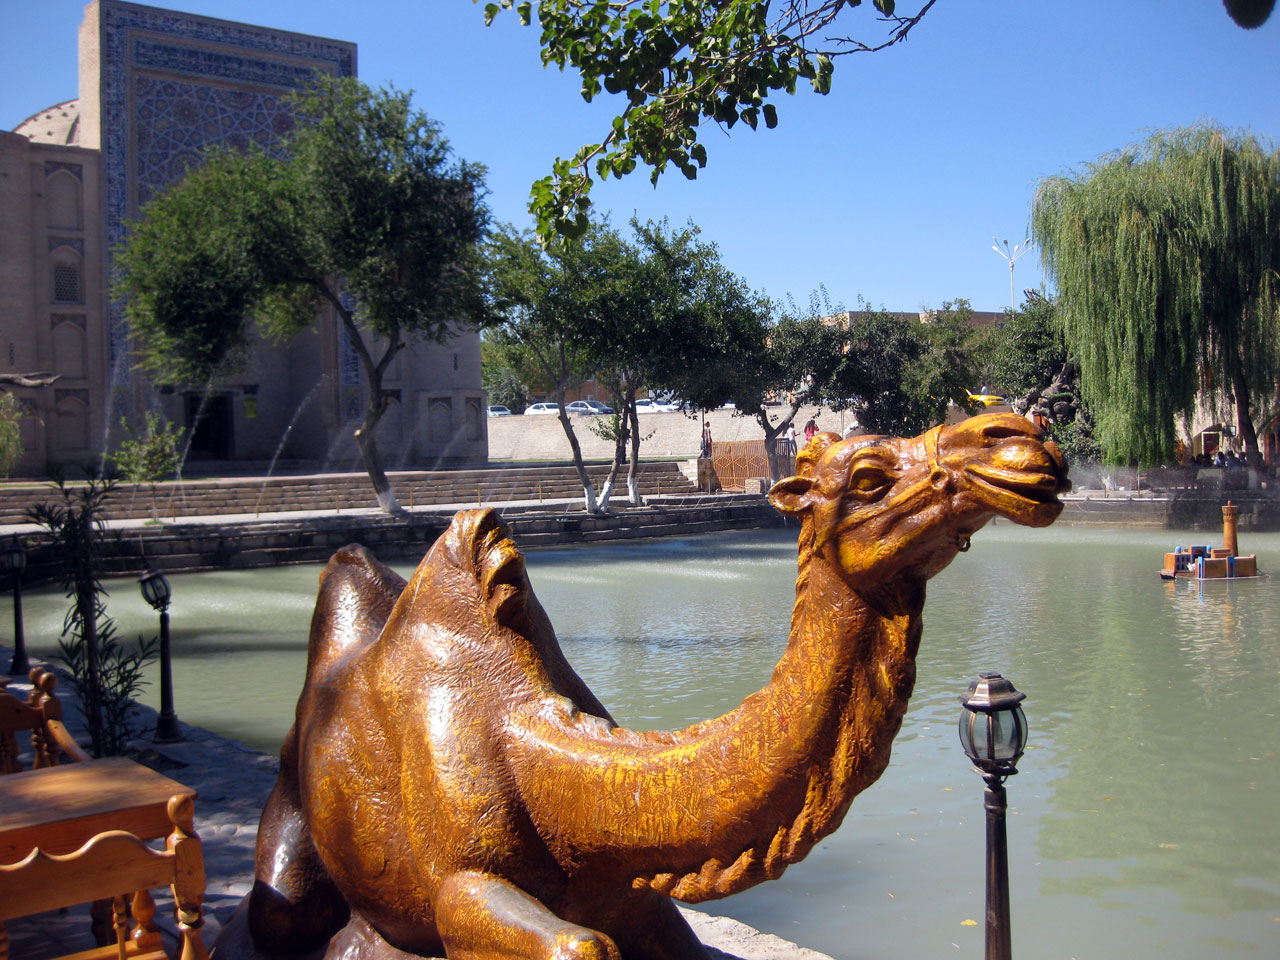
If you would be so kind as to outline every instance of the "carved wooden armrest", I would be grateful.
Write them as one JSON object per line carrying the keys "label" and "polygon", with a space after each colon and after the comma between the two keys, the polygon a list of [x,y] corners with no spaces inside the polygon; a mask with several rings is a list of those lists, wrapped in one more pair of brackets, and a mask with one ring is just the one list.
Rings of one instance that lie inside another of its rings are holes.
{"label": "carved wooden armrest", "polygon": [[90,759],[90,755],[79,745],[62,722],[62,703],[56,695],[57,676],[51,672],[38,667],[31,669],[30,678],[33,687],[29,701],[32,707],[40,711],[43,720],[42,729],[38,731],[33,744],[36,754],[34,766],[38,768],[56,765],[63,754],[77,762]]}
{"label": "carved wooden armrest", "polygon": [[73,762],[85,761],[91,759],[90,755],[80,746],[63,723],[59,720],[51,719],[45,721],[49,737],[49,747],[51,751],[66,755]]}

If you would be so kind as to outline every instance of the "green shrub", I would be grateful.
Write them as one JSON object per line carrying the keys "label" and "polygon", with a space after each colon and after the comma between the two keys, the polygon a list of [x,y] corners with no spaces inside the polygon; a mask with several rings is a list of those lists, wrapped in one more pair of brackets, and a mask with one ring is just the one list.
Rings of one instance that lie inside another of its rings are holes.
{"label": "green shrub", "polygon": [[24,414],[24,407],[11,392],[0,393],[0,477],[9,477],[24,451],[21,435],[21,421]]}

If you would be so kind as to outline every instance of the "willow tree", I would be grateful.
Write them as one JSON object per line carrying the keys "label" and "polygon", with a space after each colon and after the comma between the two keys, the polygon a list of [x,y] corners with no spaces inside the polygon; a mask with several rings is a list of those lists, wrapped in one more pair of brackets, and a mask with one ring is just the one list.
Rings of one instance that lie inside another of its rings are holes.
{"label": "willow tree", "polygon": [[1075,174],[1042,180],[1033,205],[1033,228],[1047,271],[1058,286],[1058,315],[1071,352],[1080,358],[1082,389],[1097,418],[1097,431],[1108,459],[1149,464],[1168,460],[1174,449],[1176,417],[1192,414],[1199,399],[1217,408],[1231,407],[1252,465],[1262,465],[1254,419],[1275,396],[1280,372],[1280,306],[1276,272],[1280,267],[1280,154],[1252,137],[1205,125],[1159,133],[1143,143],[1109,156]]}

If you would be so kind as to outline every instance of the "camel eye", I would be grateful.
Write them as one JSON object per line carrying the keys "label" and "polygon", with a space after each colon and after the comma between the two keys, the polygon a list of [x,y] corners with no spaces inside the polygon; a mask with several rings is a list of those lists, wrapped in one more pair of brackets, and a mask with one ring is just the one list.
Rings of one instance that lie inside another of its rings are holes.
{"label": "camel eye", "polygon": [[872,499],[882,495],[893,484],[893,477],[888,475],[883,471],[874,467],[856,467],[851,474],[848,488],[849,492],[864,499]]}

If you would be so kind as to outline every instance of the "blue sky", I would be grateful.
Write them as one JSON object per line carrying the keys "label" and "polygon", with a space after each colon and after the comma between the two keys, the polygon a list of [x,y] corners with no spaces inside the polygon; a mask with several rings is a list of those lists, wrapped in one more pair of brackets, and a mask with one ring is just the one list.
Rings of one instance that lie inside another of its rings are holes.
{"label": "blue sky", "polygon": [[[823,98],[805,90],[777,101],[780,123],[774,131],[705,129],[709,164],[693,184],[672,172],[653,189],[644,171],[595,187],[596,204],[622,226],[631,215],[695,222],[753,288],[802,302],[822,283],[834,301],[851,307],[860,295],[873,305],[908,311],[964,296],[978,309],[997,310],[1009,304],[1009,268],[991,248],[992,234],[1013,244],[1023,240],[1036,182],[1140,139],[1150,130],[1208,120],[1280,140],[1280,12],[1260,30],[1242,31],[1228,19],[1219,0],[1021,0],[940,0],[903,45],[885,52],[839,58],[831,94]],[[442,124],[458,155],[488,165],[489,202],[496,219],[528,226],[525,208],[530,182],[549,172],[552,160],[602,136],[611,115],[608,96],[588,106],[580,99],[578,77],[541,68],[536,33],[506,14],[486,29],[481,4],[457,0],[175,0],[168,8],[355,41],[362,80],[415,90],[415,103]],[[84,8],[80,0],[0,0],[0,124],[9,130],[39,109],[76,95],[77,28]],[[865,37],[875,30],[870,3],[843,16],[847,33]],[[1016,289],[1041,284],[1038,250],[1016,264]]]}

